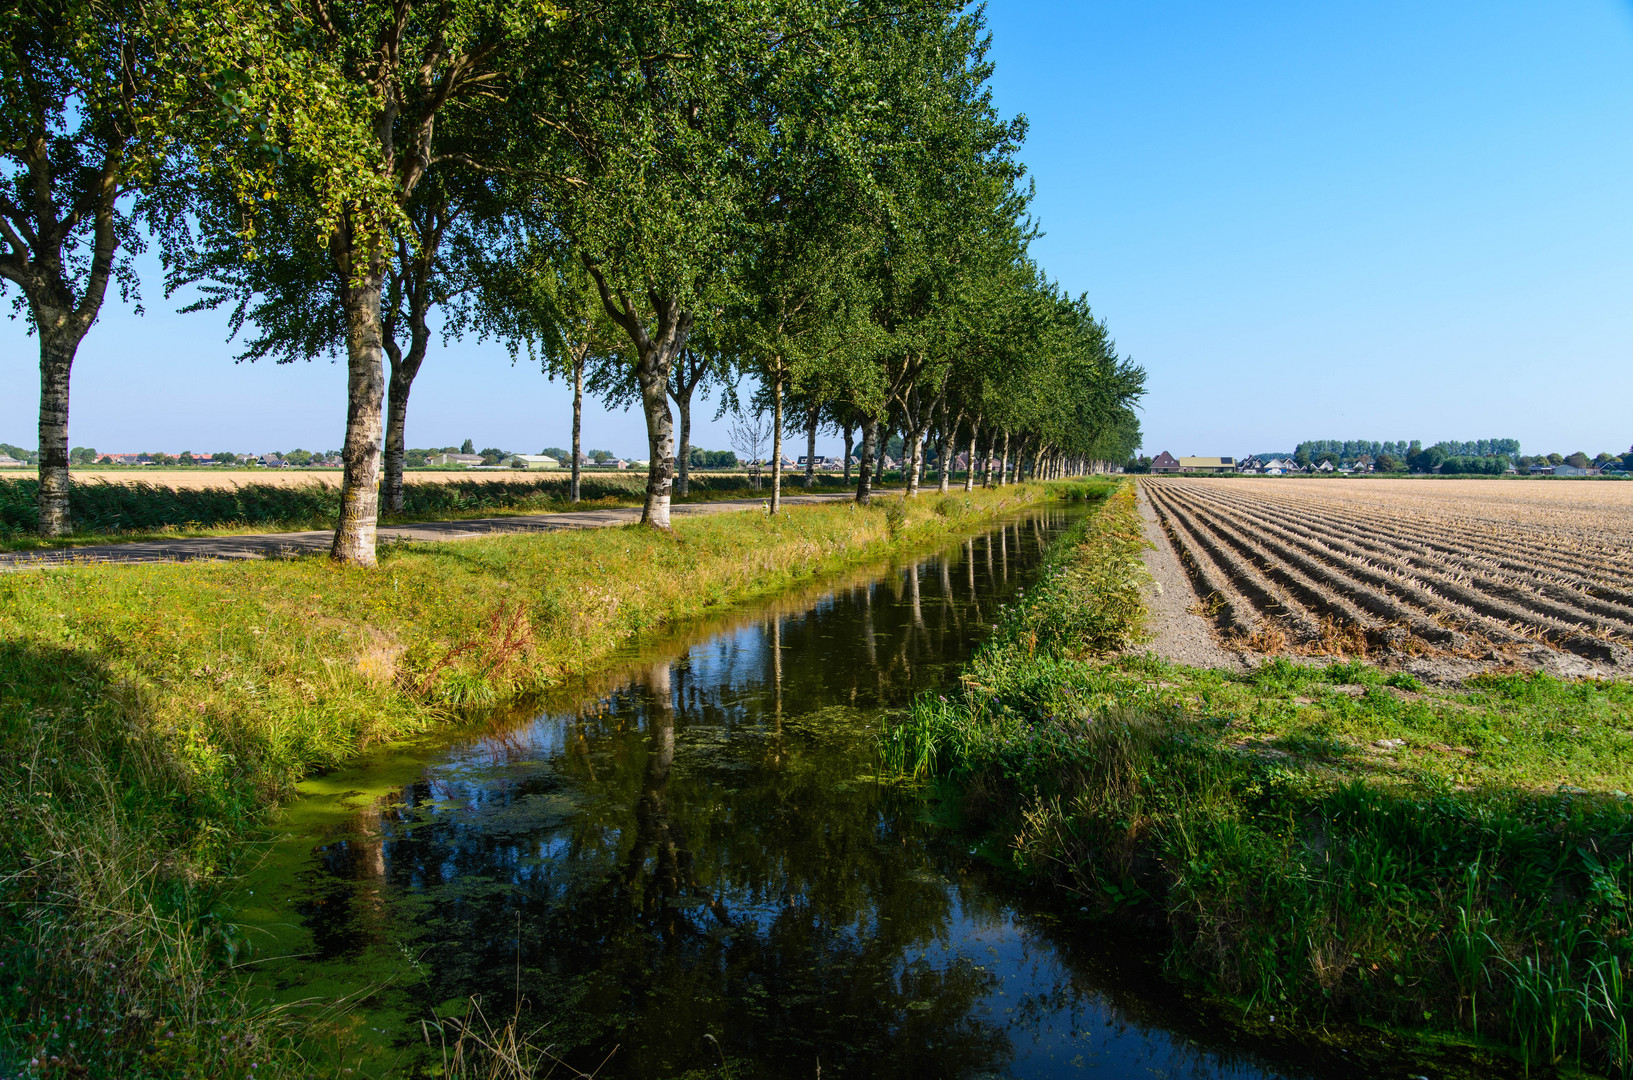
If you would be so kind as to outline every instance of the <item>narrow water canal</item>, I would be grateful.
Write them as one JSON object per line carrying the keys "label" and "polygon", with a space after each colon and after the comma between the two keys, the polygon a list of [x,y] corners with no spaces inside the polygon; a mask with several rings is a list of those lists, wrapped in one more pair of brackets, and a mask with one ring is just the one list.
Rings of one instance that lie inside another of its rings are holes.
{"label": "narrow water canal", "polygon": [[357,772],[321,779],[288,819],[291,832],[253,882],[262,892],[245,904],[278,948],[304,954],[271,970],[285,997],[368,989],[361,1033],[408,1056],[364,1068],[377,1075],[411,1073],[417,1022],[432,1007],[480,995],[490,1016],[508,1016],[518,993],[566,1062],[604,1077],[744,1076],[801,1077],[1236,1077],[1296,1076],[1218,1044],[1156,1000],[1107,985],[1087,928],[1027,910],[1019,892],[927,818],[922,798],[872,781],[880,719],[922,691],[948,686],[1003,604],[1034,579],[1043,549],[1074,511],[1057,507],[1028,514],[942,552],[887,566],[632,652],[610,681],[564,693],[532,716],[498,721],[410,758],[388,756]]}

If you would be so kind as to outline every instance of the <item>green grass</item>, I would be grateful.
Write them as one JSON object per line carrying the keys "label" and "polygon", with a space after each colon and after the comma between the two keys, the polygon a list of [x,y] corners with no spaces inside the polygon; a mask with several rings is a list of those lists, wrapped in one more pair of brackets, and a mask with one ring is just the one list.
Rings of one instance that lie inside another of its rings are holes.
{"label": "green grass", "polygon": [[[1168,928],[1170,971],[1240,1003],[1250,1014],[1269,1013],[1313,1025],[1338,1016],[1506,1047],[1529,1068],[1581,1067],[1616,1076],[1633,1075],[1627,1024],[1633,1012],[1633,804],[1633,684],[1562,681],[1539,674],[1493,673],[1441,690],[1355,662],[1316,669],[1275,660],[1246,675],[1191,670],[1146,657],[1097,655],[1136,629],[1120,590],[1093,590],[1131,549],[1132,506],[1113,498],[1100,529],[1063,547],[1059,571],[971,662],[961,694],[924,697],[883,743],[885,763],[901,774],[939,775],[970,827],[987,832],[1021,873],[1063,891],[1095,916],[1134,918]],[[1080,615],[1066,634],[1039,633],[1060,603],[1053,591],[1064,590],[1103,616]]]}
{"label": "green grass", "polygon": [[[161,484],[74,480],[69,498],[75,529],[73,536],[45,541],[34,535],[38,521],[36,504],[37,480],[0,478],[0,552],[189,537],[330,529],[338,518],[339,488],[316,481],[298,485],[248,483],[242,487],[174,488]],[[405,485],[404,512],[381,515],[381,525],[640,505],[645,496],[645,474],[587,475],[581,481],[581,503],[568,500],[569,480],[565,475],[498,480],[478,479],[415,483],[411,473]],[[769,496],[769,486],[754,487],[747,474],[693,476],[689,495],[676,503]],[[815,493],[850,490],[835,478],[820,477]],[[784,481],[785,495],[806,494],[801,474]]]}
{"label": "green grass", "polygon": [[1040,485],[948,497],[790,508],[774,518],[754,511],[679,521],[672,535],[638,527],[487,538],[440,545],[386,545],[377,570],[339,567],[321,556],[272,561],[65,567],[0,576],[0,853],[0,1075],[16,1075],[30,1059],[44,1061],[41,1075],[178,1076],[301,1075],[296,1047],[322,1016],[267,1011],[230,970],[240,943],[216,907],[248,837],[301,777],[348,760],[367,746],[412,735],[458,718],[462,709],[526,695],[601,664],[632,637],[891,552],[958,534],[987,516],[1044,497]]}

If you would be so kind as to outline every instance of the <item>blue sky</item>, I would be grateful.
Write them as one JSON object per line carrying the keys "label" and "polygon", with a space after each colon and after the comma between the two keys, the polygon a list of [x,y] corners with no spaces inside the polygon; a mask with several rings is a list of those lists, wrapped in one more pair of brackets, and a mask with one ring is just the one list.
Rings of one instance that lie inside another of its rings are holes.
{"label": "blue sky", "polygon": [[[1625,450],[1633,441],[1633,12],[1627,1],[1378,3],[1202,2],[1167,0],[1062,3],[998,0],[990,4],[998,106],[1032,121],[1024,157],[1038,183],[1039,261],[1072,292],[1087,292],[1121,346],[1151,373],[1143,417],[1147,452],[1236,454],[1289,448],[1301,438],[1442,439],[1517,437],[1528,451]],[[327,449],[339,446],[344,420],[343,365],[235,365],[220,315],[176,315],[150,271],[143,318],[113,301],[83,347],[75,371],[71,441],[103,450]],[[410,445],[445,445],[465,439],[522,451],[566,443],[568,394],[495,346],[457,342],[432,354],[418,379],[410,412]],[[37,354],[20,321],[0,325],[0,440],[34,446]],[[586,408],[586,443],[634,456],[645,446],[639,414]],[[695,442],[713,447],[728,441],[703,408]]]}

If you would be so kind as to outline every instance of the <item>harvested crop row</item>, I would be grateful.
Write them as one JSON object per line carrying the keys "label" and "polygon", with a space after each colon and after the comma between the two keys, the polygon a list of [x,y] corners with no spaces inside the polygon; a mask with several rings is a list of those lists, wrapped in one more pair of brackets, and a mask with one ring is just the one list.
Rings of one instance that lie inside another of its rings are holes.
{"label": "harvested crop row", "polygon": [[1476,553],[1488,555],[1507,569],[1523,573],[1541,573],[1540,567],[1573,572],[1553,575],[1554,580],[1594,589],[1597,595],[1633,602],[1633,568],[1624,568],[1602,555],[1581,554],[1582,546],[1561,545],[1555,540],[1492,530],[1490,522],[1478,522],[1457,526],[1405,517],[1384,520],[1373,513],[1337,506],[1325,509],[1297,504],[1311,519],[1347,523],[1355,528],[1430,548],[1455,556]]}
{"label": "harvested crop row", "polygon": [[[1215,612],[1225,627],[1239,636],[1254,637],[1262,632],[1263,624],[1256,607],[1235,585],[1229,564],[1220,561],[1192,528],[1188,518],[1170,507],[1159,492],[1151,488],[1147,495],[1205,610],[1217,605]],[[1274,602],[1267,595],[1265,602]]]}
{"label": "harvested crop row", "polygon": [[[1525,647],[1538,639],[1593,659],[1606,659],[1616,650],[1603,639],[1607,629],[1597,620],[1558,608],[1523,591],[1480,576],[1439,559],[1417,558],[1403,576],[1410,581],[1420,580],[1440,593],[1439,617],[1449,616],[1491,643]],[[1327,537],[1326,541],[1355,558],[1389,559],[1388,552],[1359,552],[1356,545],[1342,538]],[[1260,520],[1260,525],[1271,530],[1279,528],[1278,522]],[[1583,625],[1600,632],[1600,636],[1582,632]],[[1424,610],[1435,610],[1432,599]],[[1398,565],[1408,560],[1392,560]]]}
{"label": "harvested crop row", "polygon": [[[1321,565],[1323,580],[1334,589],[1347,590],[1357,603],[1391,624],[1402,624],[1415,636],[1443,647],[1465,648],[1467,643],[1456,634],[1435,622],[1433,616],[1445,606],[1445,599],[1418,585],[1407,571],[1339,539],[1311,536],[1307,527],[1260,513],[1253,507],[1228,509],[1217,503],[1219,516],[1233,520],[1243,528],[1260,530],[1266,537],[1275,538],[1272,548],[1303,565]],[[1386,562],[1382,569],[1372,563],[1376,561]]]}
{"label": "harvested crop row", "polygon": [[[1281,481],[1219,481],[1165,479],[1147,481],[1147,492],[1179,549],[1194,560],[1199,553],[1263,613],[1273,613],[1293,634],[1295,643],[1325,651],[1365,651],[1368,646],[1470,655],[1480,641],[1507,651],[1533,651],[1539,642],[1608,664],[1633,661],[1625,642],[1633,639],[1633,593],[1620,572],[1596,561],[1593,554],[1539,556],[1568,537],[1576,551],[1611,553],[1623,550],[1615,525],[1633,525],[1633,498],[1617,495],[1624,502],[1583,512],[1559,504],[1559,493],[1550,491],[1543,510],[1528,508],[1509,491],[1489,485],[1477,490],[1373,481],[1327,481],[1301,488]],[[1477,498],[1497,491],[1503,498]]]}
{"label": "harvested crop row", "polygon": [[[1517,580],[1477,561],[1432,554],[1420,555],[1402,554],[1374,536],[1344,532],[1325,522],[1290,523],[1280,508],[1254,504],[1226,497],[1218,500],[1263,525],[1303,530],[1312,542],[1332,545],[1354,557],[1383,559],[1398,566],[1405,564],[1489,617],[1502,621],[1539,619],[1571,636],[1582,629],[1633,637],[1633,610],[1533,579]],[[1516,617],[1515,608],[1529,614]]]}
{"label": "harvested crop row", "polygon": [[1169,510],[1189,520],[1190,530],[1217,560],[1230,567],[1231,581],[1249,595],[1262,596],[1259,610],[1297,644],[1306,645],[1331,636],[1328,626],[1360,624],[1368,631],[1381,628],[1348,601],[1326,596],[1316,583],[1260,547],[1241,533],[1208,518],[1195,507],[1185,507],[1177,498],[1168,503]]}

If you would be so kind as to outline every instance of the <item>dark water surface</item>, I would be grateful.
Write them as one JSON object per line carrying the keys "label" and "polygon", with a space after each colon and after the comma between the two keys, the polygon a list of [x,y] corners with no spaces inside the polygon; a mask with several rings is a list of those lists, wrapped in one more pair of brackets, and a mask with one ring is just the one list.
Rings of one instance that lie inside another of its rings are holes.
{"label": "dark water surface", "polygon": [[559,694],[535,716],[493,719],[484,729],[311,783],[241,912],[271,935],[262,951],[306,954],[271,968],[286,998],[371,988],[358,1015],[361,1041],[398,1046],[394,1064],[377,1056],[363,1074],[410,1073],[419,1016],[479,994],[490,1016],[508,1016],[518,994],[565,1061],[608,1078],[680,1076],[831,1077],[1254,1077],[1310,1075],[1242,1050],[1155,983],[1140,991],[1106,974],[1120,948],[1093,929],[1039,910],[949,833],[931,824],[921,795],[876,783],[874,740],[882,718],[920,692],[948,686],[1005,603],[1035,577],[1043,548],[1075,510],[1042,509],[945,551],[810,590],[643,647],[606,680]]}

